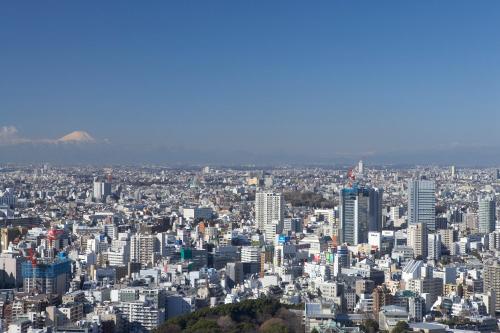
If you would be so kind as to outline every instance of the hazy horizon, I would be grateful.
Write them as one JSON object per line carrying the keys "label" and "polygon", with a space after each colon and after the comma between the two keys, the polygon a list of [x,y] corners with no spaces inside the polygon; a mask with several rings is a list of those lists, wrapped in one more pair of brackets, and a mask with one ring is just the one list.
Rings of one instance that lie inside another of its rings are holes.
{"label": "hazy horizon", "polygon": [[[352,163],[360,159],[376,164],[442,164],[500,166],[500,134],[496,125],[500,120],[500,3],[493,1],[348,2],[322,1],[313,3],[220,1],[195,3],[153,2],[142,4],[119,1],[0,3],[0,39],[3,45],[0,55],[0,162],[103,163],[119,163],[296,164]],[[61,140],[65,135],[75,131],[83,135]]]}

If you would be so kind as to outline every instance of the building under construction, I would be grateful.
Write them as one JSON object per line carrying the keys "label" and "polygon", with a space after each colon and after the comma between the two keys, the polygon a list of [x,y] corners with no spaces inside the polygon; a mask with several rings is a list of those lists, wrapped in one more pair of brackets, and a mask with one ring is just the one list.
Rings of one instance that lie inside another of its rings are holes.
{"label": "building under construction", "polygon": [[39,259],[35,262],[24,262],[21,267],[24,286],[24,291],[29,293],[48,294],[54,294],[63,295],[68,289],[71,276],[71,262],[68,258],[58,257],[59,258],[46,260]]}

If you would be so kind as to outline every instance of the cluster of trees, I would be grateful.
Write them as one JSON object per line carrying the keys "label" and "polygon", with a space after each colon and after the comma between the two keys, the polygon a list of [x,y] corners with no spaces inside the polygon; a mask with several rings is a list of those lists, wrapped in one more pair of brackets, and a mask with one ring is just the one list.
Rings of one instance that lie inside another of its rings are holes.
{"label": "cluster of trees", "polygon": [[320,194],[312,192],[301,192],[295,191],[293,192],[285,192],[284,194],[285,202],[290,203],[295,207],[300,207],[305,206],[319,208],[335,208],[335,203],[326,199]]}
{"label": "cluster of trees", "polygon": [[303,332],[304,330],[301,319],[277,300],[266,298],[254,300],[247,300],[234,304],[221,305],[213,308],[204,308],[189,314],[173,318],[169,320],[155,330],[154,333],[178,333],[182,332],[189,333],[251,333],[255,332],[266,333],[288,333]]}
{"label": "cluster of trees", "polygon": [[409,332],[409,326],[407,322],[403,321],[399,321],[396,325],[391,331],[391,333],[402,333]]}
{"label": "cluster of trees", "polygon": [[377,321],[373,319],[366,319],[360,326],[361,331],[367,333],[375,333],[379,332],[379,325]]}
{"label": "cluster of trees", "polygon": [[[389,333],[389,332],[380,330],[379,325],[377,321],[372,319],[366,319],[360,326],[361,331],[365,333],[372,333],[385,332]],[[396,325],[390,332],[390,333],[402,333],[409,332],[409,324],[404,321],[399,321]]]}
{"label": "cluster of trees", "polygon": [[466,316],[462,317],[459,316],[457,317],[454,316],[450,318],[445,320],[442,320],[441,323],[447,325],[451,327],[449,328],[454,328],[458,326],[462,326],[471,325],[472,323],[470,319],[465,317]]}

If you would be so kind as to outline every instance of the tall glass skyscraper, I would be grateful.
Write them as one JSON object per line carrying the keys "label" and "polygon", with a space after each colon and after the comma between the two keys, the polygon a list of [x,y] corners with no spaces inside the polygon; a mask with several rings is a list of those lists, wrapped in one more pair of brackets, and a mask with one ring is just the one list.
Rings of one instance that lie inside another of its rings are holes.
{"label": "tall glass skyscraper", "polygon": [[496,224],[496,205],[495,200],[490,197],[486,197],[479,200],[479,232],[486,234],[494,231]]}
{"label": "tall glass skyscraper", "polygon": [[435,231],[436,227],[435,210],[436,201],[435,194],[435,182],[430,180],[413,180],[408,183],[408,225],[413,224],[420,223],[424,224],[429,231]]}
{"label": "tall glass skyscraper", "polygon": [[341,190],[340,195],[339,213],[340,219],[339,231],[340,241],[343,243],[348,243],[354,245],[368,242],[368,231],[380,231],[382,227],[382,213],[381,209],[382,203],[382,189],[359,187],[355,185],[351,188],[345,188]]}

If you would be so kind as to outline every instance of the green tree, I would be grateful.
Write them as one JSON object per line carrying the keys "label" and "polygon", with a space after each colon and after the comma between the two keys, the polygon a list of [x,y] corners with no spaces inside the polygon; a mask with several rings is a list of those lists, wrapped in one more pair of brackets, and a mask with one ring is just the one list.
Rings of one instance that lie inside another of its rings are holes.
{"label": "green tree", "polygon": [[186,330],[186,333],[216,333],[220,332],[220,328],[214,320],[203,319],[199,319],[196,323]]}
{"label": "green tree", "polygon": [[403,321],[399,321],[396,325],[391,331],[391,333],[405,333],[409,328],[409,326],[407,322]]}
{"label": "green tree", "polygon": [[289,330],[286,323],[283,319],[279,318],[271,318],[263,323],[260,328],[260,332],[265,333],[289,333]]}
{"label": "green tree", "polygon": [[[180,326],[175,324],[168,323],[158,327],[155,331],[155,333],[180,333],[182,330]],[[108,331],[111,332],[115,332],[113,331]],[[104,330],[103,328],[103,332],[105,332]]]}
{"label": "green tree", "polygon": [[368,319],[364,320],[361,326],[361,330],[366,333],[374,333],[379,332],[379,326],[378,322],[373,319]]}
{"label": "green tree", "polygon": [[233,333],[254,333],[260,330],[266,333],[303,332],[302,320],[293,312],[288,310],[286,305],[281,304],[278,300],[264,297],[254,300],[245,300],[239,303],[222,305],[211,308],[203,308],[191,313],[170,319],[153,331],[153,333],[172,333],[176,332],[197,333],[210,333],[214,332]]}
{"label": "green tree", "polygon": [[445,266],[446,265],[450,263],[451,261],[450,257],[448,256],[442,256],[440,260],[441,265]]}

